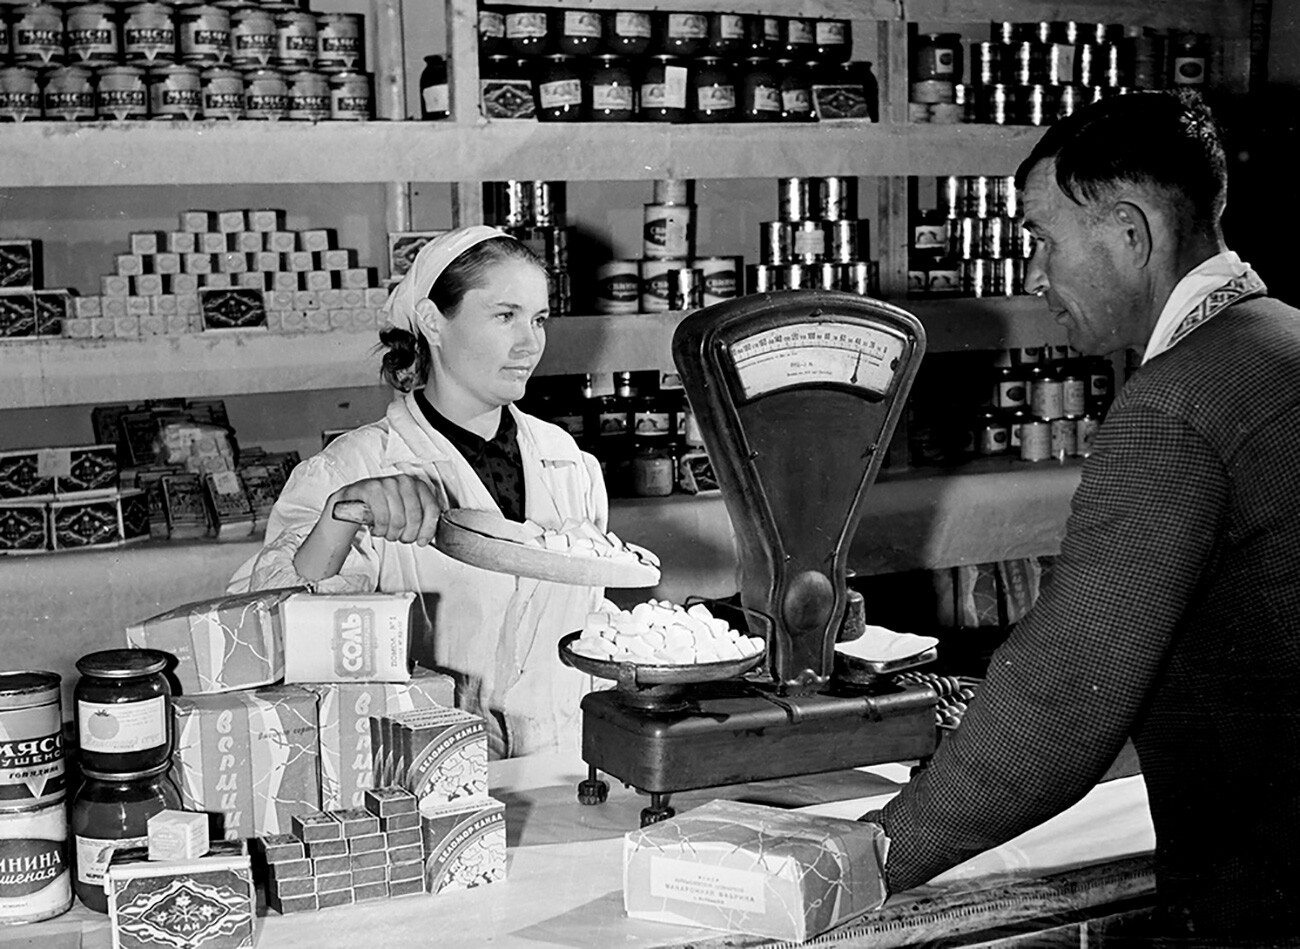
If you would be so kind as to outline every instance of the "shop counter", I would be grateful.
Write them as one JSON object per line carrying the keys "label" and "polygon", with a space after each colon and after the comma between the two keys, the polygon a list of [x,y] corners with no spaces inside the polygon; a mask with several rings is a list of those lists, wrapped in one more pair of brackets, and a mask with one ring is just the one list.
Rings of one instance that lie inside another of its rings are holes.
{"label": "shop counter", "polygon": [[[749,937],[725,937],[715,931],[632,920],[624,916],[622,901],[622,834],[636,826],[645,798],[615,782],[605,805],[583,806],[576,801],[575,786],[587,771],[575,757],[539,757],[492,763],[490,770],[492,793],[506,804],[509,864],[507,881],[470,890],[373,902],[310,913],[259,917],[257,946],[266,949],[324,949],[360,947],[436,945],[441,949],[576,949],[753,946],[768,944]],[[971,944],[990,944],[978,934],[1024,918],[1040,930],[1042,917],[1084,905],[1075,883],[1050,891],[1036,882],[1060,874],[1087,874],[1103,902],[1139,905],[1151,896],[1149,857],[1155,843],[1141,776],[1104,781],[1074,807],[1037,828],[944,874],[927,886],[892,897],[883,910],[852,921],[819,946],[902,946],[926,941],[941,933],[948,937],[972,936]],[[719,796],[804,809],[851,819],[886,802],[907,779],[908,767],[895,763],[851,771],[673,795],[679,812]],[[112,945],[106,918],[79,906],[53,921],[0,930],[0,948],[107,949]]]}

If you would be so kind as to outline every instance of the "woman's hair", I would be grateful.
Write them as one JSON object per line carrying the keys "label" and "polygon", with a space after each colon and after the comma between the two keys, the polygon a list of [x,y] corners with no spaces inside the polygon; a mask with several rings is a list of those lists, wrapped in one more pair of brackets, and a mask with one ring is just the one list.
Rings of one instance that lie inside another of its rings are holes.
{"label": "woman's hair", "polygon": [[[544,263],[533,250],[514,238],[504,236],[489,239],[471,247],[449,264],[434,283],[428,297],[446,317],[453,318],[467,292],[484,284],[487,271],[496,264],[510,260],[524,260],[544,269]],[[402,328],[390,327],[380,331],[380,348],[385,350],[382,361],[381,375],[388,384],[399,391],[408,392],[424,385],[427,380],[430,358],[429,344],[423,335]]]}

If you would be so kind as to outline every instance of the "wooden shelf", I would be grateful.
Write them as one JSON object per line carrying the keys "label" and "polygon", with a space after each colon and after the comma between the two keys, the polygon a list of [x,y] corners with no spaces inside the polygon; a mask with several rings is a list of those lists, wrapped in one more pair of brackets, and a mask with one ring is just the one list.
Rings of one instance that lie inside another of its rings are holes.
{"label": "wooden shelf", "polygon": [[[649,180],[659,178],[762,178],[840,175],[934,175],[954,173],[1010,174],[1043,132],[1042,128],[981,125],[939,126],[887,125],[848,120],[795,128],[777,123],[682,126],[638,123],[552,123],[501,120],[467,125],[439,122],[296,123],[292,122],[94,123],[23,122],[0,127],[0,148],[7,158],[0,166],[0,187],[238,184],[287,184],[529,180]],[[816,133],[817,147],[810,148],[808,135]]]}
{"label": "wooden shelf", "polygon": [[[232,331],[135,339],[75,340],[56,337],[0,343],[0,404],[10,409],[136,400],[155,397],[211,396],[379,385],[379,357],[372,352],[376,337],[365,333],[336,333],[284,336],[255,331]],[[670,340],[684,312],[615,316],[579,316],[558,318],[548,323],[548,345],[538,372],[545,375],[649,369],[673,370]],[[920,317],[927,328],[929,353],[1064,343],[1064,334],[1035,297],[990,299],[912,300],[900,304]]]}

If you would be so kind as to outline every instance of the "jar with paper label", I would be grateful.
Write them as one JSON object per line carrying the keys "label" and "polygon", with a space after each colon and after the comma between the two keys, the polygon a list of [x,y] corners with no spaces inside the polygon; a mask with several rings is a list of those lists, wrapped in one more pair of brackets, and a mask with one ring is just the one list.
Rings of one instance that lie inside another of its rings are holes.
{"label": "jar with paper label", "polygon": [[81,762],[85,770],[118,773],[144,771],[167,763],[171,752],[170,729],[170,687],[164,673],[168,662],[166,654],[148,649],[116,649],[92,653],[78,660],[76,666],[81,675],[74,693]]}
{"label": "jar with paper label", "polygon": [[750,57],[745,60],[741,70],[738,107],[740,118],[746,121],[763,122],[782,121],[782,112],[780,86],[771,60],[764,57]]}
{"label": "jar with paper label", "polygon": [[445,57],[438,55],[424,56],[425,66],[420,77],[421,115],[422,120],[440,120],[448,117],[449,100],[448,91],[448,73]]}
{"label": "jar with paper label", "polygon": [[817,19],[814,26],[816,50],[816,58],[822,63],[846,63],[851,59],[852,43],[852,34],[851,21],[844,19]]}
{"label": "jar with paper label", "polygon": [[707,54],[724,58],[733,58],[745,52],[746,39],[744,18],[741,14],[731,13],[711,13],[709,17]]}
{"label": "jar with paper label", "polygon": [[655,15],[659,18],[660,30],[660,39],[657,49],[666,54],[687,57],[695,56],[703,53],[708,44],[708,16],[702,13],[660,12]]}
{"label": "jar with paper label", "polygon": [[64,34],[69,62],[90,64],[117,63],[121,57],[122,49],[114,9],[107,4],[99,3],[86,3],[70,7],[66,14]]}
{"label": "jar with paper label", "polygon": [[1208,38],[1204,33],[1186,32],[1175,32],[1170,43],[1171,78],[1173,86],[1204,86],[1207,77],[1208,47]]}
{"label": "jar with paper label", "polygon": [[811,77],[804,64],[783,58],[777,62],[782,100],[782,121],[793,122],[814,121],[816,118],[812,105],[812,90]]}
{"label": "jar with paper label", "polygon": [[591,102],[590,115],[591,121],[632,121],[636,115],[636,97],[630,64],[625,57],[611,54],[604,54],[597,57],[590,76]]}
{"label": "jar with paper label", "polygon": [[169,762],[152,768],[121,773],[96,771],[88,768],[83,770],[84,780],[73,801],[71,820],[75,869],[73,887],[79,899],[90,909],[103,913],[108,909],[103,879],[115,850],[148,846],[148,820],[161,811],[180,808],[180,796],[168,776]]}
{"label": "jar with paper label", "polygon": [[534,89],[538,121],[583,121],[586,117],[586,87],[582,81],[579,64],[575,57],[554,53],[543,58],[535,70]]}
{"label": "jar with paper label", "polygon": [[688,121],[687,97],[689,70],[682,59],[667,55],[656,55],[651,58],[643,73],[639,98],[639,116],[646,121],[679,123]]}
{"label": "jar with paper label", "polygon": [[64,52],[64,28],[62,12],[56,5],[40,2],[33,2],[19,8],[12,27],[13,61],[18,64],[45,66],[62,59]]}
{"label": "jar with paper label", "polygon": [[653,25],[650,11],[633,11],[611,10],[604,13],[604,47],[610,53],[626,56],[641,56],[650,50],[653,38]]}
{"label": "jar with paper label", "polygon": [[478,11],[477,25],[478,41],[478,49],[480,56],[502,55],[510,51],[506,41],[505,24],[505,14],[501,11],[480,7]]}
{"label": "jar with paper label", "polygon": [[736,84],[731,70],[717,57],[707,56],[699,58],[692,82],[694,93],[694,120],[701,123],[729,122],[737,120],[737,103]]}
{"label": "jar with paper label", "polygon": [[142,2],[127,8],[123,29],[123,49],[126,62],[163,63],[171,62],[175,59],[176,43],[173,6],[169,3],[153,2]]}
{"label": "jar with paper label", "polygon": [[593,55],[601,48],[603,40],[603,25],[600,10],[579,10],[555,8],[551,12],[552,20],[548,27],[551,35],[554,51],[561,54],[579,56]]}
{"label": "jar with paper label", "polygon": [[803,62],[815,59],[817,46],[816,41],[815,20],[802,17],[789,17],[784,20],[784,45],[783,54],[785,58]]}
{"label": "jar with paper label", "polygon": [[660,497],[672,495],[675,482],[675,464],[670,444],[642,443],[637,445],[631,460],[631,493],[638,497]]}
{"label": "jar with paper label", "polygon": [[505,17],[505,28],[507,44],[516,55],[526,56],[539,55],[549,51],[550,41],[548,18],[546,10],[526,9],[508,11]]}

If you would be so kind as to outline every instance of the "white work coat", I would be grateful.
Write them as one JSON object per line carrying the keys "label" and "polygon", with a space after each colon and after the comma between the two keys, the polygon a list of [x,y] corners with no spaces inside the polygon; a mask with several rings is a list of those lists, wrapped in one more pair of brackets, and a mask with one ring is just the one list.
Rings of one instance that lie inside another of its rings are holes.
{"label": "white work coat", "polygon": [[[456,677],[458,706],[485,717],[492,756],[509,757],[580,748],[580,700],[591,687],[591,678],[560,663],[556,643],[565,634],[582,628],[588,614],[601,604],[604,590],[516,577],[463,564],[428,546],[385,541],[360,528],[338,575],[314,584],[319,593],[416,591],[429,594],[434,642],[413,644],[414,655]],[[234,592],[305,584],[293,566],[294,555],[319,518],[329,496],[343,486],[367,478],[403,473],[429,477],[443,508],[472,508],[501,512],[479,477],[449,440],[429,425],[412,394],[392,401],[385,418],[337,438],[326,449],[297,466],[270,515],[264,548],[237,571],[229,587]],[[568,432],[509,407],[516,421],[524,474],[526,517],[545,527],[558,528],[567,517],[587,518],[603,530],[607,528],[608,500],[597,461],[580,450]]]}

